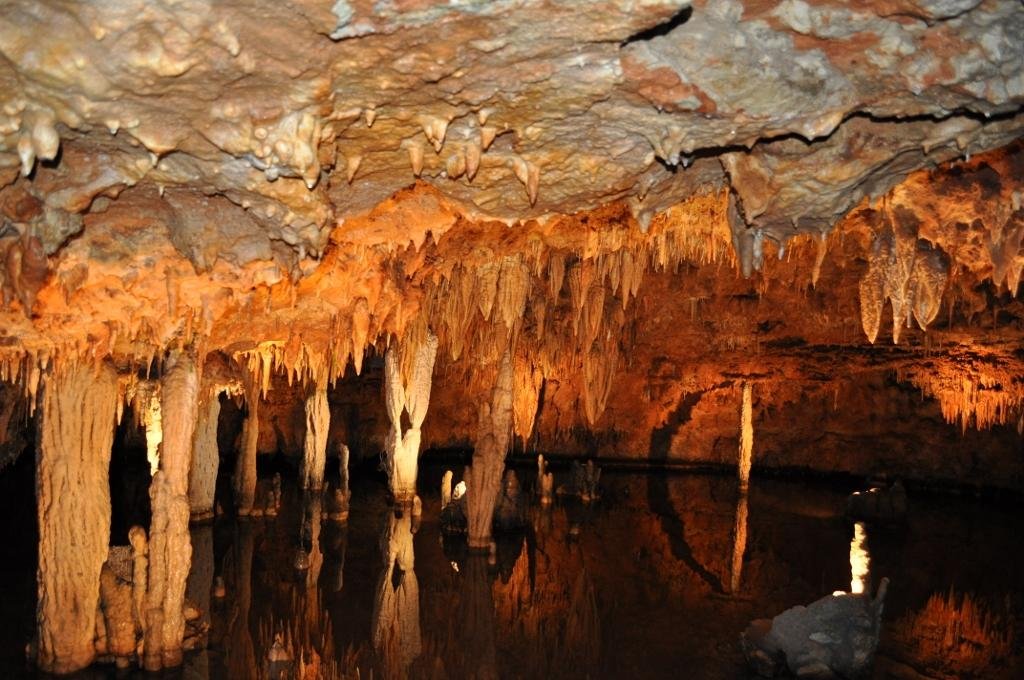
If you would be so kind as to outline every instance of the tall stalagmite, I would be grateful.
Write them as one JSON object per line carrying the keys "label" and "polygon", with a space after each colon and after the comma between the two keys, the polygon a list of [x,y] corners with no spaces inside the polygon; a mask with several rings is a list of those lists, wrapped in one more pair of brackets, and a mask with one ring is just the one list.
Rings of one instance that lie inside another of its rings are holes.
{"label": "tall stalagmite", "polygon": [[247,412],[242,431],[241,448],[238,452],[234,478],[235,501],[238,514],[244,516],[250,514],[254,506],[257,477],[256,460],[259,435],[259,421],[260,387],[252,377],[247,377],[244,388]]}
{"label": "tall stalagmite", "polygon": [[740,489],[745,491],[748,487],[750,472],[752,464],[753,436],[752,413],[752,387],[750,382],[744,382],[742,390],[741,427],[739,446],[739,456],[738,473]]}
{"label": "tall stalagmite", "polygon": [[151,672],[181,664],[185,624],[183,613],[184,596],[192,552],[188,525],[190,513],[188,490],[190,460],[197,413],[199,378],[195,359],[186,352],[171,354],[167,361],[161,385],[163,424],[163,439],[159,469],[153,479],[150,490],[152,513],[150,537],[148,590],[146,594],[146,629],[144,641],[144,667]]}
{"label": "tall stalagmite", "polygon": [[330,412],[327,396],[326,381],[318,381],[305,402],[306,429],[304,447],[304,456],[302,466],[302,488],[319,491],[323,488],[324,473],[326,461],[326,453],[330,420]]}
{"label": "tall stalagmite", "polygon": [[212,518],[214,509],[216,481],[219,464],[219,456],[217,435],[220,410],[219,390],[206,390],[201,397],[193,440],[192,455],[189,473],[189,501],[192,520],[197,521]]}
{"label": "tall stalagmite", "polygon": [[[386,462],[392,493],[397,503],[411,503],[416,494],[416,484],[421,430],[429,405],[433,369],[439,340],[430,332],[416,348],[405,347],[400,350],[395,344],[385,353],[385,378],[384,383],[385,401],[390,427],[386,445]],[[412,363],[408,382],[403,381],[401,353],[413,350]],[[408,414],[410,427],[406,432],[402,432],[402,410]]]}
{"label": "tall stalagmite", "polygon": [[484,549],[489,548],[495,503],[500,490],[505,458],[511,440],[513,409],[513,374],[510,353],[506,350],[501,362],[489,404],[481,404],[476,443],[467,482],[468,540],[470,548]]}
{"label": "tall stalagmite", "polygon": [[116,373],[103,363],[98,369],[90,365],[70,364],[49,377],[44,390],[37,443],[36,487],[39,539],[37,626],[39,667],[46,672],[68,673],[88,666],[94,658],[101,569],[108,555],[111,514],[108,476],[119,394]]}

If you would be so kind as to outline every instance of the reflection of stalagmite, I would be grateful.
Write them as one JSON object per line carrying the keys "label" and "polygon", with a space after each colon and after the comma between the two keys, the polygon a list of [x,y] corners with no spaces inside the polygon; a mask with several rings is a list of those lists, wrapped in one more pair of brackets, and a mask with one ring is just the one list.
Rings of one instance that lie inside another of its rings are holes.
{"label": "reflection of stalagmite", "polygon": [[108,556],[111,513],[108,476],[118,399],[117,377],[113,370],[103,364],[99,367],[72,364],[49,377],[43,396],[36,457],[36,491],[39,537],[37,582],[38,665],[46,672],[66,673],[88,666],[94,660],[101,569]]}
{"label": "reflection of stalagmite", "polygon": [[[195,603],[200,613],[201,618],[199,625],[207,628],[210,624],[211,596],[214,585],[215,561],[213,535],[213,526],[209,523],[191,528],[192,549],[192,564],[188,577],[186,588],[186,594],[189,600]],[[202,677],[208,677],[209,669],[209,660],[204,649],[194,663],[190,663],[190,668],[203,673]]]}
{"label": "reflection of stalagmite", "polygon": [[326,382],[318,382],[305,401],[306,430],[302,468],[302,488],[320,491],[323,487],[324,472],[330,416],[326,386]]}
{"label": "reflection of stalagmite", "polygon": [[468,470],[467,495],[469,542],[470,548],[481,549],[488,548],[491,542],[492,522],[496,500],[500,489],[505,456],[510,444],[512,423],[512,369],[510,356],[507,350],[502,360],[491,396],[490,403],[481,405],[476,443],[471,466]]}
{"label": "reflection of stalagmite", "polygon": [[854,525],[854,535],[851,541],[850,552],[851,576],[851,594],[861,594],[865,592],[870,570],[870,558],[867,548],[866,541],[867,537],[864,523],[857,521]]}
{"label": "reflection of stalagmite", "polygon": [[217,440],[217,433],[220,410],[219,391],[207,391],[201,396],[193,440],[192,457],[189,475],[189,499],[192,520],[201,520],[211,518],[213,514],[217,473],[219,464],[219,454]]}
{"label": "reflection of stalagmite", "polygon": [[410,665],[421,652],[421,640],[418,581],[414,569],[413,521],[409,513],[390,514],[381,541],[385,566],[379,581],[372,620],[374,645],[384,664],[386,678],[405,678]]}
{"label": "reflection of stalagmite", "polygon": [[741,490],[747,489],[749,484],[749,478],[752,462],[753,435],[752,414],[752,387],[750,382],[744,382],[742,391],[741,428],[739,450],[739,463],[738,470],[739,482]]}
{"label": "reflection of stalagmite", "polygon": [[486,556],[471,554],[464,562],[462,572],[463,581],[459,615],[464,636],[461,647],[466,653],[466,667],[467,675],[478,680],[490,680],[498,678],[496,655],[494,601]]}
{"label": "reflection of stalagmite", "polygon": [[247,515],[251,513],[254,505],[257,479],[256,460],[259,432],[259,415],[260,387],[249,375],[245,382],[245,397],[248,413],[243,424],[241,443],[241,449],[238,454],[234,478],[235,501],[239,515]]}
{"label": "reflection of stalagmite", "polygon": [[188,478],[198,399],[198,379],[196,362],[185,352],[169,357],[161,386],[163,422],[163,439],[159,469],[151,484],[152,519],[150,532],[148,589],[146,596],[146,625],[144,665],[147,670],[154,671],[181,664],[185,625],[183,613],[185,585],[191,562],[191,545],[188,525],[189,521]]}
{"label": "reflection of stalagmite", "polygon": [[[411,503],[416,493],[416,482],[421,429],[429,404],[433,368],[438,345],[437,337],[428,332],[424,340],[415,348],[408,382],[403,381],[403,371],[397,346],[391,346],[385,356],[385,403],[391,427],[386,444],[386,462],[392,494],[398,503]],[[406,432],[402,432],[402,410],[408,414],[410,427]]]}
{"label": "reflection of stalagmite", "polygon": [[737,501],[737,506],[735,516],[733,535],[731,570],[730,592],[734,594],[738,592],[741,586],[743,562],[747,541],[748,509],[748,497],[746,492],[741,492]]}
{"label": "reflection of stalagmite", "polygon": [[255,677],[257,666],[249,620],[252,596],[252,567],[254,543],[252,523],[241,521],[238,525],[236,540],[229,555],[231,592],[233,596],[232,605],[233,610],[227,618],[229,625],[225,647],[226,656],[227,678],[246,678]]}

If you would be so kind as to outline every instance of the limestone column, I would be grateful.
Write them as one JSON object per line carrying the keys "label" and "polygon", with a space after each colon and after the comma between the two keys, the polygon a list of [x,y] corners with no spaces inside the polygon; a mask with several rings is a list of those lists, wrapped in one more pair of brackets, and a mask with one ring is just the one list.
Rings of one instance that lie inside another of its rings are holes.
{"label": "limestone column", "polygon": [[503,357],[489,403],[481,406],[476,443],[467,482],[468,534],[468,544],[471,549],[488,549],[491,542],[491,532],[495,505],[501,486],[505,457],[510,445],[512,426],[513,378],[510,354],[507,350]]}
{"label": "limestone column", "polygon": [[48,378],[44,389],[37,441],[36,470],[36,491],[39,537],[37,580],[38,589],[37,622],[39,667],[46,672],[67,673],[89,666],[94,660],[101,569],[108,556],[111,513],[108,476],[119,397],[117,375],[110,367],[72,364],[58,370]]}
{"label": "limestone column", "polygon": [[200,402],[193,439],[191,462],[189,472],[189,499],[191,518],[194,522],[213,518],[217,475],[219,466],[218,435],[218,426],[220,411],[220,391],[215,389],[204,393]]}
{"label": "limestone column", "polygon": [[149,671],[181,665],[185,623],[183,613],[184,596],[192,551],[188,524],[190,515],[188,493],[189,469],[198,403],[199,380],[196,362],[187,352],[175,353],[168,359],[161,384],[163,439],[159,469],[153,479],[150,490],[152,513],[149,548],[149,571],[145,607],[144,668]]}
{"label": "limestone column", "polygon": [[[392,495],[397,503],[411,503],[416,495],[416,485],[421,429],[429,404],[433,368],[439,340],[429,332],[423,344],[415,349],[410,384],[404,387],[398,349],[393,345],[385,354],[385,395],[386,409],[391,426],[386,445],[386,461]],[[402,433],[401,417],[403,410],[409,414],[410,429]]]}
{"label": "limestone column", "polygon": [[325,470],[327,444],[330,420],[326,381],[316,383],[313,391],[305,400],[306,428],[302,469],[302,488],[317,491],[322,490]]}
{"label": "limestone column", "polygon": [[245,397],[248,413],[243,425],[241,449],[238,453],[234,478],[235,499],[238,515],[245,516],[250,514],[254,506],[257,478],[256,461],[259,431],[259,406],[260,396],[259,387],[250,377],[245,380]]}
{"label": "limestone column", "polygon": [[741,428],[739,446],[739,456],[738,473],[740,489],[744,491],[748,488],[750,472],[752,463],[753,434],[752,415],[752,387],[750,382],[744,382],[742,391]]}

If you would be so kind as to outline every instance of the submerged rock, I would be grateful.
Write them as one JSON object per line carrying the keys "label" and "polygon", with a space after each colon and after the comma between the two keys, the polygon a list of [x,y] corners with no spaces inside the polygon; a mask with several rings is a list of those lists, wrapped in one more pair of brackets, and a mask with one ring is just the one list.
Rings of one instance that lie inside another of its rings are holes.
{"label": "submerged rock", "polygon": [[863,492],[855,492],[848,497],[846,507],[847,514],[850,518],[885,523],[893,523],[900,522],[905,519],[908,507],[906,490],[901,482],[897,481],[889,488],[875,487]]}
{"label": "submerged rock", "polygon": [[771,620],[761,619],[753,621],[741,635],[741,646],[749,667],[761,677],[774,677],[787,669],[799,678],[857,678],[865,676],[871,669],[878,644],[883,610],[889,579],[883,579],[875,597],[845,593],[836,593],[822,598],[807,606],[797,606],[785,611]]}

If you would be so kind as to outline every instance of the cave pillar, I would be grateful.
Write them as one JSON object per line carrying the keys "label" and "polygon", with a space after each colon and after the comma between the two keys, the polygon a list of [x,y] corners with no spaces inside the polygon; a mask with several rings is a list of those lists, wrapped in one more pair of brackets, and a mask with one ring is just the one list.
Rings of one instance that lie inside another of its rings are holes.
{"label": "cave pillar", "polygon": [[187,352],[175,353],[168,359],[161,384],[163,439],[159,468],[152,481],[150,490],[152,517],[149,538],[149,571],[145,605],[144,668],[149,671],[181,665],[185,625],[183,610],[185,590],[191,563],[192,550],[189,529],[189,472],[198,406],[199,380],[196,362]]}
{"label": "cave pillar", "polygon": [[101,570],[108,556],[111,513],[108,476],[117,415],[119,395],[117,375],[110,367],[72,364],[51,374],[44,389],[38,432],[36,463],[36,491],[39,538],[37,575],[38,597],[37,609],[38,666],[46,672],[69,673],[90,665],[94,659]]}
{"label": "cave pillar", "polygon": [[247,415],[243,424],[241,440],[241,449],[238,454],[234,476],[235,503],[239,516],[246,516],[251,513],[254,505],[257,480],[256,462],[259,433],[259,416],[260,388],[250,376],[245,381],[245,396]]}
{"label": "cave pillar", "polygon": [[330,417],[326,382],[318,381],[313,391],[305,400],[306,428],[302,469],[302,488],[317,491],[322,490],[326,463],[326,454]]}
{"label": "cave pillar", "polygon": [[191,462],[189,470],[189,502],[192,521],[201,521],[213,517],[216,483],[219,465],[218,436],[218,424],[220,412],[220,390],[214,389],[204,392],[199,403],[192,448]]}
{"label": "cave pillar", "polygon": [[472,461],[468,476],[466,496],[468,512],[468,544],[471,549],[489,549],[492,540],[491,533],[495,503],[500,491],[505,459],[511,440],[513,409],[513,375],[510,354],[506,350],[498,371],[497,379],[488,403],[481,406],[477,434]]}
{"label": "cave pillar", "polygon": [[752,462],[753,440],[752,407],[752,387],[750,382],[744,382],[742,390],[741,425],[739,444],[739,456],[738,473],[740,489],[745,492],[749,484],[749,479]]}
{"label": "cave pillar", "polygon": [[[386,460],[391,491],[396,503],[407,504],[412,502],[416,495],[416,486],[421,429],[429,404],[433,368],[438,344],[437,337],[429,332],[423,343],[415,349],[409,384],[404,386],[398,348],[393,345],[385,354],[385,395],[386,409],[391,427],[386,442]],[[402,433],[402,410],[409,415],[410,428]]]}

